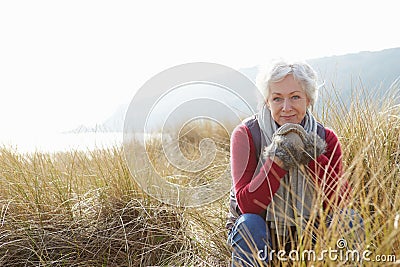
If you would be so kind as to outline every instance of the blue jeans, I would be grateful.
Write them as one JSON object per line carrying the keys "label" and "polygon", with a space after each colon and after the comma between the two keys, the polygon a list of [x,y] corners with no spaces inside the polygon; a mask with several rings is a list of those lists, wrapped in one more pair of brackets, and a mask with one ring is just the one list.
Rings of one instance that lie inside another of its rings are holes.
{"label": "blue jeans", "polygon": [[271,244],[270,232],[264,218],[259,215],[246,213],[239,216],[230,232],[228,236],[228,243],[232,248],[232,266],[265,266],[268,261],[268,253],[266,248]]}
{"label": "blue jeans", "polygon": [[[265,220],[260,216],[256,214],[250,214],[246,213],[239,216],[230,232],[228,236],[228,243],[232,249],[232,266],[266,266],[268,262],[269,251],[268,248],[271,248],[271,233]],[[364,241],[365,237],[361,235],[365,235],[364,230],[363,220],[358,213],[351,209],[340,211],[343,221],[340,225],[341,229],[354,229],[361,233],[357,238],[356,242],[361,243]],[[333,218],[329,215],[326,221],[327,226],[330,226]],[[313,244],[316,240],[313,237]],[[349,223],[344,224],[345,220]],[[318,228],[318,224],[314,225]]]}

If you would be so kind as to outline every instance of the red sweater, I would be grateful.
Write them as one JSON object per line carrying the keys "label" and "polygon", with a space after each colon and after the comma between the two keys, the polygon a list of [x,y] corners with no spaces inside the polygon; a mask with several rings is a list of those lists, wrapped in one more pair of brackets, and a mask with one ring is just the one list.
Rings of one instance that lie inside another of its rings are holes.
{"label": "red sweater", "polygon": [[[242,213],[250,213],[259,214],[264,211],[270,202],[280,185],[280,180],[284,177],[287,172],[270,159],[268,158],[261,168],[260,172],[253,177],[257,166],[256,152],[250,131],[243,123],[235,128],[231,137],[231,171],[238,205]],[[348,182],[341,179],[342,167],[342,153],[339,141],[336,135],[332,130],[325,128],[326,135],[325,140],[327,144],[326,152],[308,164],[308,172],[325,195],[324,208],[329,208],[330,205],[336,205],[343,199],[347,198],[349,190]]]}

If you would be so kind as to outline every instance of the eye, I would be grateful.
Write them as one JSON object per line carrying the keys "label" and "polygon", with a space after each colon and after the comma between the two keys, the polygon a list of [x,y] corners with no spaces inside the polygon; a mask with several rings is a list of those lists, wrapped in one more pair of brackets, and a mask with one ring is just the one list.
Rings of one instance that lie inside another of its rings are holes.
{"label": "eye", "polygon": [[280,97],[277,97],[273,98],[273,101],[276,102],[281,102],[282,100],[282,98]]}
{"label": "eye", "polygon": [[300,96],[296,95],[295,95],[291,97],[293,100],[297,100],[301,98]]}

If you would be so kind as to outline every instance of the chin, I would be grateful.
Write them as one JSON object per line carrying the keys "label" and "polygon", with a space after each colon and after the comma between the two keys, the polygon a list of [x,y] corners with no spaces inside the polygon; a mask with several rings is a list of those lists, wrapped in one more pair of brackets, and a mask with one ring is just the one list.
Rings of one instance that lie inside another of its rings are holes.
{"label": "chin", "polygon": [[300,124],[301,122],[300,120],[300,122],[296,120],[284,120],[277,123],[281,126],[287,123]]}

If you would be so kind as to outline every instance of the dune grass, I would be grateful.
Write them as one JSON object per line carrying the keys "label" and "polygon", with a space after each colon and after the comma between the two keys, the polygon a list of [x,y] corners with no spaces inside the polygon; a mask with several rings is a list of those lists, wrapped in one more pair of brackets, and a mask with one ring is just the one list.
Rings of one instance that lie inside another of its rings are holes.
{"label": "dune grass", "polygon": [[[219,200],[199,208],[183,208],[163,204],[145,194],[137,186],[128,169],[121,147],[83,152],[78,151],[50,154],[39,153],[23,154],[9,148],[0,148],[0,266],[147,266],[151,265],[198,266],[228,266],[230,258],[230,251],[226,244],[225,220],[228,209],[228,194]],[[364,219],[366,236],[365,245],[376,255],[394,255],[400,260],[400,229],[395,227],[395,218],[400,212],[400,108],[395,89],[392,94],[379,101],[371,96],[363,97],[354,96],[351,106],[346,106],[334,95],[323,97],[324,103],[320,118],[325,125],[335,130],[342,144],[345,175],[353,189],[351,207],[357,210]],[[198,146],[200,139],[214,138],[217,149],[216,158],[208,168],[192,175],[199,180],[188,179],[185,183],[203,184],[215,178],[229,163],[229,137],[225,131],[204,126],[183,129],[180,136],[179,145],[184,154],[192,160],[200,157]],[[321,250],[325,246],[334,247],[340,236],[337,225],[330,229],[320,229],[316,250]],[[150,142],[149,153],[172,181],[177,172],[167,164],[161,155],[160,142]],[[294,266],[338,266],[340,262],[295,263]],[[364,263],[373,266],[377,263]]]}

